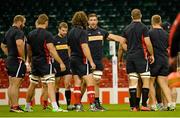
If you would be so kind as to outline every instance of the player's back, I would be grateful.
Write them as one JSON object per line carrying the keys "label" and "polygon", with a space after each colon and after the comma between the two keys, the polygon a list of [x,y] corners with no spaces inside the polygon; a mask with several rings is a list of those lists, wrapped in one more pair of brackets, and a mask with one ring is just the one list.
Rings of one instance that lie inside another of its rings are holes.
{"label": "player's back", "polygon": [[40,62],[49,62],[50,56],[50,54],[48,50],[46,45],[48,44],[46,43],[51,43],[53,42],[53,38],[52,34],[45,29],[41,28],[37,28],[39,29],[35,29],[29,33],[28,38],[28,43],[31,47],[32,53],[32,57],[33,61]]}
{"label": "player's back", "polygon": [[14,25],[13,27],[9,27],[11,28],[6,32],[5,37],[6,42],[8,50],[8,59],[9,57],[13,57],[17,58],[18,56],[18,52],[16,44],[16,40],[19,39],[25,40],[24,39],[24,35],[23,31],[22,31],[16,27]]}
{"label": "player's back", "polygon": [[136,58],[134,57],[142,57],[146,56],[143,54],[145,53],[144,46],[145,45],[144,42],[144,37],[147,37],[148,35],[148,30],[147,28],[143,23],[139,22],[132,22],[125,28],[123,36],[124,37],[127,39],[127,45],[128,51],[127,49],[128,57]]}
{"label": "player's back", "polygon": [[154,50],[154,53],[155,57],[163,56],[164,58],[164,56],[168,56],[167,47],[168,49],[168,33],[164,30],[160,28],[152,28],[154,29],[150,29],[149,34]]}
{"label": "player's back", "polygon": [[82,50],[81,45],[83,43],[88,43],[87,36],[87,34],[86,29],[85,31],[82,27],[78,26],[75,26],[69,31],[68,36],[68,45],[70,46],[71,52],[71,57],[78,57],[82,59],[85,58]]}

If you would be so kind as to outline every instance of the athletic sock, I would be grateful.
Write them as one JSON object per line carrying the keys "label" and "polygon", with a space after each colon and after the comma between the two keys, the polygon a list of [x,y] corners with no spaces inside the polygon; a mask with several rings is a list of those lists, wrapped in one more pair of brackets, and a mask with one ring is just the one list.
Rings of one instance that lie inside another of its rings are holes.
{"label": "athletic sock", "polygon": [[51,104],[53,109],[59,110],[58,109],[58,107],[57,102],[52,102]]}
{"label": "athletic sock", "polygon": [[95,93],[94,86],[88,86],[87,89],[87,94],[90,104],[93,104],[95,99]]}
{"label": "athletic sock", "polygon": [[137,97],[136,100],[136,106],[139,107],[140,102],[140,98]]}
{"label": "athletic sock", "polygon": [[31,103],[26,103],[26,104],[25,108],[28,109],[30,109]]}
{"label": "athletic sock", "polygon": [[147,106],[147,102],[149,93],[149,88],[142,88],[142,106],[148,107]]}
{"label": "athletic sock", "polygon": [[81,102],[81,95],[82,97],[81,91],[81,87],[74,87],[74,95],[76,102],[75,100],[75,104],[80,104]]}
{"label": "athletic sock", "polygon": [[156,95],[157,103],[160,104],[158,103],[162,103],[161,95],[157,94]]}
{"label": "athletic sock", "polygon": [[136,107],[136,95],[137,91],[136,88],[131,88],[129,89],[130,97],[130,106],[132,107]]}
{"label": "athletic sock", "polygon": [[45,100],[43,102],[43,107],[47,107],[48,106],[48,102],[49,101]]}
{"label": "athletic sock", "polygon": [[56,100],[58,107],[60,107],[59,102],[59,92],[56,92]]}
{"label": "athletic sock", "polygon": [[65,90],[65,94],[67,105],[67,106],[70,105],[71,99],[71,90]]}

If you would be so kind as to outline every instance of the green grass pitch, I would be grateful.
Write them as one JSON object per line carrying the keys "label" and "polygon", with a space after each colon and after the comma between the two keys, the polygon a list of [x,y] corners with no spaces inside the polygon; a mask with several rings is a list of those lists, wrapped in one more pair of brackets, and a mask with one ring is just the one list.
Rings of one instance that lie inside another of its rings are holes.
{"label": "green grass pitch", "polygon": [[[50,110],[42,111],[42,107],[40,106],[33,106],[34,112],[17,113],[13,113],[9,112],[9,108],[10,107],[1,105],[0,108],[0,117],[89,117],[93,118],[98,117],[180,117],[180,105],[177,105],[176,111],[160,111],[152,112],[154,111],[148,112],[144,112],[140,111],[136,112],[130,112],[129,110],[129,106],[126,104],[122,104],[124,105],[104,105],[104,107],[108,108],[108,111],[102,112],[92,112],[88,111],[82,112],[68,111],[70,112],[64,113],[60,112],[56,113],[51,112]],[[88,105],[84,105],[86,111],[88,109]],[[65,108],[65,106],[62,107]]]}

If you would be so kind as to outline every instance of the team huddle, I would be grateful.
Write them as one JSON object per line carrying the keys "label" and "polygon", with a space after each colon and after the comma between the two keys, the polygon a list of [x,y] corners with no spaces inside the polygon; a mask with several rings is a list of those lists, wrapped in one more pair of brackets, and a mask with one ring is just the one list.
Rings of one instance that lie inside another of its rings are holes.
{"label": "team huddle", "polygon": [[[31,104],[35,94],[35,89],[39,82],[42,82],[43,109],[48,109],[48,98],[50,99],[52,112],[67,112],[70,110],[75,110],[78,112],[84,111],[81,101],[83,95],[87,90],[87,97],[90,104],[89,111],[95,112],[96,111],[104,111],[108,110],[101,105],[99,97],[99,86],[101,78],[103,74],[103,65],[102,61],[103,55],[103,44],[104,40],[112,40],[118,42],[120,49],[127,52],[126,67],[129,80],[129,99],[131,111],[149,111],[153,110],[154,111],[158,110],[156,103],[160,103],[164,100],[159,100],[156,96],[155,86],[154,85],[156,80],[158,82],[160,92],[159,97],[162,96],[167,100],[164,104],[165,108],[171,111],[175,110],[175,101],[171,95],[171,91],[167,83],[167,76],[169,73],[168,54],[167,50],[168,46],[168,33],[161,27],[161,17],[158,15],[153,15],[151,21],[153,27],[149,30],[141,21],[142,15],[140,9],[133,9],[131,13],[132,21],[124,30],[122,36],[109,33],[105,30],[98,27],[98,18],[96,14],[92,13],[87,16],[82,10],[75,13],[72,19],[72,28],[68,31],[68,26],[66,22],[61,22],[58,27],[58,35],[53,36],[51,32],[47,31],[49,19],[46,14],[40,14],[35,23],[35,29],[30,32],[27,36],[24,35],[23,28],[25,26],[26,18],[21,15],[16,15],[14,18],[12,27],[6,32],[4,39],[1,45],[2,49],[7,56],[6,62],[9,78],[8,96],[9,98],[10,112],[33,112]],[[25,75],[27,71],[31,73],[29,74],[30,84],[27,91],[25,108],[21,108],[18,103],[19,89]],[[64,78],[65,91],[65,95],[67,106],[67,110],[63,109],[59,103],[59,86],[60,78]],[[71,80],[74,79],[74,88],[73,92],[75,99],[75,104],[71,105]],[[142,94],[142,105],[140,105],[141,92]],[[149,98],[150,106],[147,102]]]}

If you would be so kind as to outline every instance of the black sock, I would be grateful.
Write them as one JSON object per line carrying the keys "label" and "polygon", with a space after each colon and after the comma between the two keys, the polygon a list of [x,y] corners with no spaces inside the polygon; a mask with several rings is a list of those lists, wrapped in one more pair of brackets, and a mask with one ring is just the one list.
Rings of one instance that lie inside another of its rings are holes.
{"label": "black sock", "polygon": [[59,107],[60,107],[59,102],[59,92],[56,92],[56,102],[58,106]]}
{"label": "black sock", "polygon": [[70,105],[71,99],[71,90],[65,90],[65,94],[67,105]]}
{"label": "black sock", "polygon": [[137,92],[136,88],[130,88],[129,90],[130,96],[130,100],[131,98],[130,104],[132,107],[136,107],[136,96]]}
{"label": "black sock", "polygon": [[137,97],[136,100],[136,106],[139,107],[140,102],[140,98]]}
{"label": "black sock", "polygon": [[97,105],[100,105],[100,102],[99,97],[96,97],[95,100],[95,102],[93,102]]}
{"label": "black sock", "polygon": [[149,88],[142,88],[142,106],[146,106],[145,107],[147,106],[147,102],[149,93]]}
{"label": "black sock", "polygon": [[161,94],[159,95],[160,94],[156,94],[156,97],[158,104],[161,103],[162,103]]}
{"label": "black sock", "polygon": [[132,104],[132,98],[129,98],[129,102],[131,109],[133,105]]}

